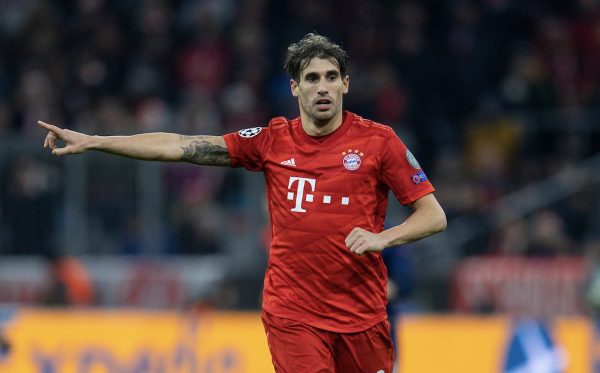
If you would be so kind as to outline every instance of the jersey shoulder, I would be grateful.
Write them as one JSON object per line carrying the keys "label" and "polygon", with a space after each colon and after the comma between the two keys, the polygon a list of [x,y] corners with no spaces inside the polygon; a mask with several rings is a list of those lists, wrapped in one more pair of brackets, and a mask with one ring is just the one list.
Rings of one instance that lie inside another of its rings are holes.
{"label": "jersey shoulder", "polygon": [[354,123],[357,128],[361,131],[367,131],[375,136],[379,136],[383,138],[386,138],[390,136],[398,136],[394,130],[391,126],[387,125],[368,119],[362,117],[358,115],[354,114]]}
{"label": "jersey shoulder", "polygon": [[373,131],[385,133],[394,133],[394,130],[388,125],[383,124],[369,119],[367,119],[355,114],[354,117],[354,123],[359,126],[363,129],[369,129]]}
{"label": "jersey shoulder", "polygon": [[269,131],[270,130],[274,130],[274,131],[278,130],[287,129],[291,127],[291,121],[287,118],[281,116],[279,117],[275,117],[270,120],[268,124]]}
{"label": "jersey shoulder", "polygon": [[295,126],[295,120],[291,120],[285,117],[281,116],[279,117],[275,117],[270,120],[267,127],[267,131],[272,141],[279,143],[282,141],[287,141],[284,139],[290,139],[294,136],[292,135],[294,124]]}

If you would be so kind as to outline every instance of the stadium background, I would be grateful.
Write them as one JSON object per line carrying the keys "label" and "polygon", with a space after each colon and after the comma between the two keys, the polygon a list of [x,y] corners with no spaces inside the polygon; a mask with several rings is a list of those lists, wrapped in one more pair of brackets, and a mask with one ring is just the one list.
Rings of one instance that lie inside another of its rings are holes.
{"label": "stadium background", "polygon": [[[401,334],[407,361],[443,348],[443,329],[456,327],[497,336],[489,350],[494,371],[515,371],[529,360],[518,338],[539,326],[551,363],[538,372],[588,372],[596,368],[595,308],[600,306],[600,286],[594,275],[600,253],[600,3],[595,0],[561,1],[317,1],[215,0],[193,1],[44,1],[0,1],[0,305],[0,339],[13,348],[0,348],[0,368],[19,360],[41,368],[45,360],[18,349],[25,344],[50,346],[67,342],[34,333],[29,341],[26,326],[46,319],[50,325],[66,315],[104,321],[113,312],[136,309],[140,318],[160,314],[166,334],[175,311],[187,316],[216,312],[226,326],[232,311],[258,311],[268,236],[262,176],[244,171],[171,164],[144,163],[97,153],[55,160],[42,147],[44,133],[35,125],[38,118],[90,133],[106,135],[156,131],[217,135],[266,123],[271,116],[296,116],[298,111],[281,64],[287,45],[311,31],[323,33],[349,50],[351,87],[344,104],[349,110],[392,126],[413,151],[438,190],[437,195],[449,218],[446,233],[385,253],[393,283],[390,313],[410,316]],[[114,355],[128,361],[143,341],[131,341]],[[199,371],[244,371],[225,353],[222,366]],[[391,203],[388,224],[401,221],[408,211]],[[73,345],[82,349],[106,342],[80,340]],[[418,336],[434,326],[430,340],[419,346]],[[260,332],[245,324],[245,328],[262,343]],[[465,345],[485,355],[483,344]],[[561,334],[564,329],[582,332],[574,336]],[[73,334],[93,335],[81,327]],[[422,371],[417,366],[404,368],[405,372]],[[78,324],[67,317],[64,325]]]}

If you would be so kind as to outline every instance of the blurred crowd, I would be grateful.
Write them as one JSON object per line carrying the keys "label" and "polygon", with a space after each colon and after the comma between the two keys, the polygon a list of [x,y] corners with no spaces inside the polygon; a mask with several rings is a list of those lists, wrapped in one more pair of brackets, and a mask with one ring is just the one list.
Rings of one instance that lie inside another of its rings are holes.
{"label": "blurred crowd", "polygon": [[[297,104],[289,92],[289,80],[281,64],[288,44],[315,30],[342,44],[350,56],[350,92],[343,102],[348,110],[392,126],[418,157],[438,191],[438,196],[450,219],[466,216],[486,233],[460,248],[461,254],[544,255],[580,254],[600,244],[600,198],[597,185],[583,186],[570,195],[499,227],[488,227],[488,214],[502,197],[595,155],[600,149],[600,1],[516,0],[375,1],[159,0],[73,0],[51,1],[0,1],[0,137],[7,143],[34,144],[20,150],[6,145],[0,154],[1,204],[0,254],[50,254],[61,198],[61,164],[39,155],[32,147],[41,147],[44,134],[36,125],[38,118],[92,134],[112,135],[156,131],[217,135],[266,123],[271,116],[297,116]],[[216,253],[224,250],[219,231],[224,223],[252,219],[235,210],[244,200],[237,193],[242,182],[237,172],[182,165],[165,165],[162,178],[166,186],[167,220],[172,226],[163,239],[165,252],[180,254]],[[115,162],[95,164],[89,176],[91,193],[95,196],[89,207],[94,229],[115,240],[108,252],[116,254],[145,252],[136,236],[140,223],[131,198],[131,170]]]}

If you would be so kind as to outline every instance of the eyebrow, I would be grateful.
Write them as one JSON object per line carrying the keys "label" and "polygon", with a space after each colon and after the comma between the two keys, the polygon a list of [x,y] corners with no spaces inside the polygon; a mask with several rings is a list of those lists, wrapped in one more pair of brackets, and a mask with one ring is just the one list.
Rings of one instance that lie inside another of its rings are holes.
{"label": "eyebrow", "polygon": [[[326,76],[330,75],[334,75],[339,76],[340,74],[341,73],[337,70],[328,70],[330,71],[326,71],[325,74]],[[305,79],[309,77],[310,76],[314,75],[318,76],[319,75],[318,72],[314,71],[310,71],[306,73],[305,72],[304,77]]]}

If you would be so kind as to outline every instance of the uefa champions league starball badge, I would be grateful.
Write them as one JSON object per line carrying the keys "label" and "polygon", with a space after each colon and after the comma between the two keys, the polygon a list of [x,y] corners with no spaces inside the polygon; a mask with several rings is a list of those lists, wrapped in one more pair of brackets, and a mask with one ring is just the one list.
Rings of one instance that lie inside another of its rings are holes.
{"label": "uefa champions league starball badge", "polygon": [[256,127],[252,128],[249,128],[238,131],[238,133],[241,137],[248,138],[254,137],[260,133],[262,129],[261,127]]}
{"label": "uefa champions league starball badge", "polygon": [[344,167],[345,168],[350,171],[354,171],[358,169],[362,162],[362,157],[365,154],[357,150],[353,150],[349,149],[346,151],[342,152],[343,158],[342,162]]}

